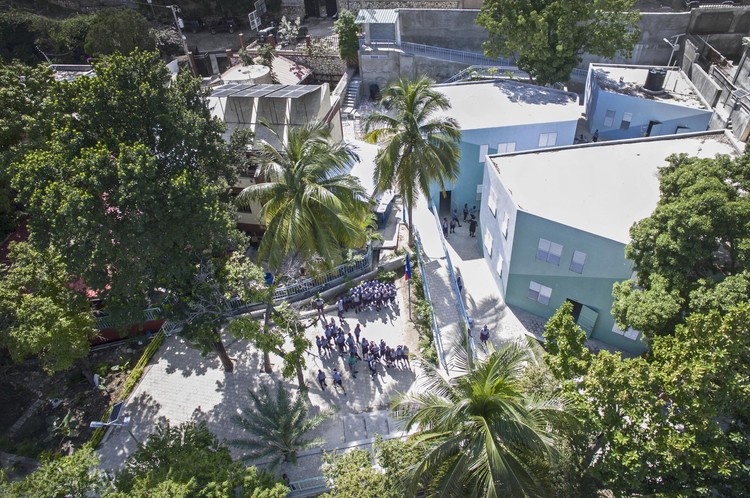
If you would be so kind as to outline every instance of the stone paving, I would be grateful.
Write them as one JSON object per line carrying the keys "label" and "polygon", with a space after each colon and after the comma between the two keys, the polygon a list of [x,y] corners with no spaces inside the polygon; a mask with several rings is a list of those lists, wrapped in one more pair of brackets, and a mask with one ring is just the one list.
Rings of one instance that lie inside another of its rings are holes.
{"label": "stone paving", "polygon": [[[205,420],[210,430],[222,439],[243,438],[243,431],[232,423],[231,416],[252,405],[247,392],[261,383],[270,385],[281,380],[284,388],[296,391],[296,380],[282,380],[278,372],[281,359],[272,357],[275,372],[269,375],[261,372],[262,354],[246,342],[225,338],[228,352],[235,362],[235,372],[224,373],[215,355],[203,357],[176,335],[167,339],[144,374],[140,383],[126,403],[124,412],[130,415],[133,436],[139,441],[145,440],[158,424]],[[332,416],[312,433],[312,437],[322,437],[325,441],[324,449],[330,450],[351,444],[357,444],[374,437],[376,433],[385,435],[400,431],[400,426],[388,413],[387,408],[396,394],[408,390],[416,378],[415,364],[408,368],[387,368],[379,366],[377,379],[371,380],[366,364],[359,363],[359,374],[355,380],[337,353],[330,358],[319,358],[316,353],[308,355],[305,377],[310,388],[308,396],[311,415],[324,410],[333,412]],[[418,350],[416,337],[404,337],[404,311],[400,288],[398,306],[394,309],[373,310],[356,314],[351,311],[345,315],[344,331],[352,331],[358,322],[362,325],[362,337],[378,341],[382,338],[390,345],[407,344],[413,353]],[[103,468],[116,470],[137,447],[124,428],[112,428],[99,449]],[[281,469],[292,481],[320,475],[320,449],[303,453],[298,467],[287,466]],[[346,395],[333,391],[332,368],[337,368],[342,374]],[[323,393],[315,379],[319,367],[326,373],[330,387]],[[314,325],[306,330],[310,340],[322,332],[320,326]],[[241,452],[233,447],[232,454],[240,458]]]}

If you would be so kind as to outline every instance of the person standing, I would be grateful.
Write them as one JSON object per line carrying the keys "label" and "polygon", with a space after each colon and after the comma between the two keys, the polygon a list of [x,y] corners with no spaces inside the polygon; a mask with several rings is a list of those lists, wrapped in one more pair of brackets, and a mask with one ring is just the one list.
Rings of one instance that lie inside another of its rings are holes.
{"label": "person standing", "polygon": [[461,293],[463,288],[463,284],[462,279],[460,275],[457,275],[456,278],[456,283],[459,290],[459,293]]}
{"label": "person standing", "polygon": [[477,212],[477,207],[475,206],[474,205],[470,211],[470,214],[471,218],[476,218]]}
{"label": "person standing", "polygon": [[472,218],[469,223],[469,233],[470,237],[475,237],[475,235],[477,224],[476,219]]}
{"label": "person standing", "polygon": [[599,131],[600,130],[596,129],[592,137],[592,142],[597,142],[599,137]]}
{"label": "person standing", "polygon": [[455,219],[451,219],[450,224],[450,233],[455,233],[456,224],[456,220]]}
{"label": "person standing", "polygon": [[319,319],[325,320],[324,304],[325,304],[322,298],[318,295],[314,302],[317,310],[317,315]]}
{"label": "person standing", "polygon": [[348,360],[348,365],[352,374],[352,378],[356,379],[356,373],[359,373],[355,370],[356,362],[357,364],[357,359],[355,355],[356,354],[352,352],[349,357]]}
{"label": "person standing", "polygon": [[344,311],[344,306],[343,299],[339,298],[336,304],[337,306],[339,322],[343,325],[344,321],[343,317]]}
{"label": "person standing", "polygon": [[324,390],[325,392],[327,384],[326,381],[326,376],[322,370],[319,370],[319,372],[317,378],[323,392]]}
{"label": "person standing", "polygon": [[460,227],[461,225],[460,223],[458,210],[455,207],[452,212],[452,221],[455,221],[458,226]]}
{"label": "person standing", "polygon": [[469,214],[469,210],[468,205],[466,202],[463,209],[463,221],[466,222]]}
{"label": "person standing", "polygon": [[485,347],[487,342],[489,338],[489,330],[487,325],[485,324],[480,332],[480,340]]}
{"label": "person standing", "polygon": [[447,237],[448,233],[448,226],[449,228],[448,222],[446,217],[444,217],[442,224],[442,228],[444,236]]}
{"label": "person standing", "polygon": [[356,339],[356,342],[359,343],[360,341],[361,328],[360,323],[357,323],[357,324],[354,330],[354,334]]}
{"label": "person standing", "polygon": [[336,370],[338,369],[333,369],[333,373],[334,387],[338,393],[338,388],[340,387],[345,396],[347,394],[344,388],[343,389],[342,379],[340,373]]}

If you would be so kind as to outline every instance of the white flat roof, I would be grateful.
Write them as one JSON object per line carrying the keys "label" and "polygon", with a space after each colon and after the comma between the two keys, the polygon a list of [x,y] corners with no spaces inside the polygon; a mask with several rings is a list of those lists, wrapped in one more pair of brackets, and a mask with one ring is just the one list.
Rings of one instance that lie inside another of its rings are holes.
{"label": "white flat roof", "polygon": [[463,130],[471,130],[551,122],[570,121],[577,120],[584,110],[578,103],[578,97],[574,94],[554,89],[505,80],[482,81],[432,86],[448,98],[452,108],[445,114],[456,119]]}
{"label": "white flat roof", "polygon": [[[700,109],[711,109],[701,97],[687,76],[678,68],[672,67],[596,64],[591,63],[591,68],[601,89],[608,91],[671,104]],[[666,76],[663,87],[665,93],[657,94],[645,92],[642,88],[645,83],[650,69],[661,69],[666,70]]]}
{"label": "white flat roof", "polygon": [[696,134],[594,143],[553,149],[491,156],[491,161],[503,184],[520,210],[603,237],[624,243],[630,242],[629,230],[633,223],[651,215],[659,199],[659,182],[656,171],[667,164],[665,158],[672,154],[682,153],[703,158],[712,158],[717,154],[738,155],[738,151],[724,131]]}

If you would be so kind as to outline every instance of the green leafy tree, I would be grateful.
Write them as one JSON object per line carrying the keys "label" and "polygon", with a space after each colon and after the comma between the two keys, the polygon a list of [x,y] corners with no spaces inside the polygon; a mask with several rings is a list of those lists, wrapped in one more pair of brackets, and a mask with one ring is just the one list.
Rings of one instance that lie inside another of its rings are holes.
{"label": "green leafy tree", "polygon": [[510,344],[479,361],[470,369],[466,350],[458,352],[456,370],[464,372],[449,379],[430,363],[424,363],[426,384],[423,390],[402,396],[394,405],[396,412],[406,418],[406,430],[418,429],[412,440],[425,446],[425,456],[411,470],[411,493],[415,490],[420,481],[427,482],[427,496],[522,496],[543,493],[543,477],[535,474],[531,465],[538,466],[541,459],[548,466],[555,462],[555,426],[563,425],[571,420],[568,402],[561,396],[528,395],[520,389],[525,364],[531,360],[527,349],[519,344]]}
{"label": "green leafy tree", "polygon": [[340,453],[323,453],[323,474],[331,484],[331,490],[324,496],[331,498],[369,498],[373,496],[406,496],[405,484],[407,480],[409,468],[418,463],[422,453],[421,448],[399,439],[385,440],[377,434],[371,451],[356,448]]}
{"label": "green leafy tree", "polygon": [[40,468],[19,482],[5,482],[0,473],[0,497],[6,498],[63,498],[72,497],[95,496],[108,489],[109,483],[106,474],[97,468],[99,460],[91,447],[84,446],[70,455],[43,461]]}
{"label": "green leafy tree", "polygon": [[49,36],[51,44],[56,56],[62,59],[66,62],[76,61],[77,62],[84,62],[87,54],[84,48],[87,36],[92,23],[97,20],[97,15],[77,15],[55,22],[50,29]]}
{"label": "green leafy tree", "polygon": [[109,494],[107,498],[130,497],[164,496],[227,498],[235,496],[239,493],[243,496],[273,498],[283,498],[289,490],[268,474],[253,467],[246,468],[238,462],[232,460],[228,447],[209,431],[205,422],[195,423],[186,423],[173,427],[169,425],[159,426],[143,445],[126,461],[124,469],[118,473],[115,482],[116,492]]}
{"label": "green leafy tree", "polygon": [[226,196],[227,188],[236,178],[235,164],[244,144],[222,140],[223,126],[211,117],[199,81],[182,72],[173,82],[167,69],[156,53],[135,52],[129,56],[112,56],[95,65],[96,77],[75,79],[72,83],[59,85],[51,114],[52,135],[13,164],[13,185],[30,216],[31,241],[39,248],[58,247],[68,269],[104,299],[112,322],[125,326],[142,321],[142,310],[152,304],[155,289],[164,288],[181,295],[192,288],[198,255],[221,255],[240,240]]}
{"label": "green leafy tree", "polygon": [[403,78],[383,90],[379,103],[385,111],[369,114],[365,120],[365,140],[380,145],[376,160],[374,179],[376,190],[381,193],[393,189],[401,195],[408,211],[410,242],[413,242],[413,206],[421,192],[428,197],[431,183],[438,182],[442,191],[446,181],[455,179],[458,175],[460,128],[455,119],[441,116],[451,107],[446,97],[431,88],[433,82],[425,76],[414,81]]}
{"label": "green leafy tree", "polygon": [[270,392],[267,386],[261,385],[258,393],[248,390],[249,395],[255,407],[242,408],[242,415],[233,415],[232,420],[235,425],[246,431],[249,437],[231,440],[228,444],[246,451],[241,459],[246,460],[270,458],[273,468],[285,461],[297,465],[297,453],[302,450],[323,445],[323,439],[310,439],[306,434],[318,426],[330,415],[326,411],[310,418],[304,397],[297,393],[292,397],[279,381],[276,386],[275,394]]}
{"label": "green leafy tree", "polygon": [[354,67],[358,66],[359,33],[359,26],[355,23],[356,17],[350,10],[341,10],[337,19],[334,23],[333,29],[339,38],[339,55],[349,66]]}
{"label": "green leafy tree", "polygon": [[750,374],[750,329],[750,308],[744,304],[725,313],[693,314],[670,335],[653,338],[648,358],[623,359],[607,352],[599,352],[580,387],[580,398],[588,406],[583,412],[593,419],[592,433],[597,435],[590,456],[593,474],[617,494],[668,495],[741,496],[750,493],[747,479],[750,454],[747,444],[750,401],[746,382]]}
{"label": "green leafy tree", "polygon": [[[234,298],[246,303],[265,301],[268,291],[264,279],[264,272],[241,253],[235,252],[228,257],[220,258],[201,258],[194,279],[193,287],[180,296],[176,304],[171,307],[171,317],[183,326],[181,335],[204,354],[212,351],[217,354],[225,371],[229,372],[233,371],[233,363],[226,350],[221,335],[221,328],[235,313],[229,302]],[[243,318],[244,328],[231,327],[227,329],[236,337],[248,339],[256,335],[252,333],[260,328],[259,322],[250,318]]]}
{"label": "green leafy tree", "polygon": [[271,44],[266,44],[259,46],[257,50],[259,59],[261,64],[265,66],[269,69],[269,73],[272,83],[278,84],[279,82],[278,77],[274,70],[273,63],[276,57],[276,52],[274,48]]}
{"label": "green leafy tree", "polygon": [[125,55],[139,49],[145,51],[154,50],[157,42],[151,32],[149,22],[139,13],[133,9],[112,9],[99,12],[89,26],[85,40],[85,49],[88,54],[96,56],[108,55],[117,53]]}
{"label": "green leafy tree", "polygon": [[629,54],[639,37],[638,24],[640,14],[635,8],[636,0],[485,0],[477,17],[477,24],[487,30],[490,38],[484,44],[485,54],[489,57],[505,56],[515,58],[518,67],[529,74],[540,85],[567,81],[573,68],[580,64],[582,52],[612,58],[619,54]]}
{"label": "green leafy tree", "polygon": [[60,253],[52,248],[40,252],[28,243],[12,244],[10,255],[11,264],[3,268],[0,284],[0,343],[6,347],[15,361],[21,361],[31,356],[38,357],[43,369],[49,373],[67,369],[76,361],[84,362],[90,348],[90,341],[96,334],[93,317],[85,294],[73,288],[73,281]]}
{"label": "green leafy tree", "polygon": [[18,61],[28,64],[37,64],[42,60],[42,56],[35,47],[38,39],[45,31],[41,17],[14,9],[0,13],[0,39],[2,43],[0,47],[0,55],[5,62]]}
{"label": "green leafy tree", "polygon": [[557,378],[570,379],[584,374],[587,370],[591,360],[591,354],[585,345],[586,339],[585,331],[578,326],[573,318],[573,304],[567,300],[546,323],[544,332],[546,355],[545,360],[550,370]]}
{"label": "green leafy tree", "polygon": [[[659,171],[660,181],[660,199],[652,215],[634,224],[631,230],[631,241],[626,248],[626,257],[633,261],[637,270],[637,282],[616,284],[613,312],[621,327],[632,326],[649,335],[672,332],[674,324],[683,320],[692,310],[691,296],[706,300],[731,299],[728,305],[737,304],[737,291],[733,298],[728,292],[730,286],[744,285],[739,277],[731,280],[725,285],[717,287],[724,279],[750,271],[750,199],[746,194],[750,186],[750,158],[746,155],[734,159],[724,156],[708,159],[693,158],[683,154],[669,156],[667,165]],[[712,292],[718,292],[716,296],[709,298]]]}

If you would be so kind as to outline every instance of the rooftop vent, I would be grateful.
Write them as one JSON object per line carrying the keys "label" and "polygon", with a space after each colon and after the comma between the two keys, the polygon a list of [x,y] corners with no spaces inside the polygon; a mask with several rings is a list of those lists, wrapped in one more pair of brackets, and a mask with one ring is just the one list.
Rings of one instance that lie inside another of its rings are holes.
{"label": "rooftop vent", "polygon": [[642,88],[645,92],[653,94],[659,94],[664,92],[664,84],[666,77],[667,73],[667,69],[649,69],[647,77],[645,83]]}

